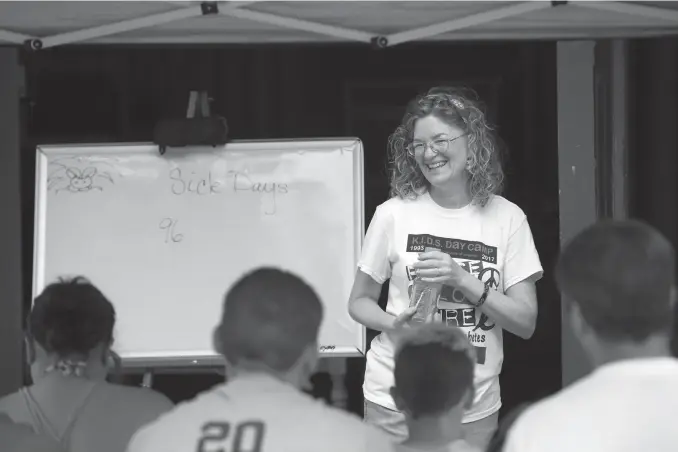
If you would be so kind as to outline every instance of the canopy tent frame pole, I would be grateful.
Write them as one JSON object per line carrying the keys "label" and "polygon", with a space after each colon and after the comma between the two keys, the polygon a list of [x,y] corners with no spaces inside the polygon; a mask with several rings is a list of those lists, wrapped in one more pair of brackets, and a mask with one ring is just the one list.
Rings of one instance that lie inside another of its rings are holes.
{"label": "canopy tent frame pole", "polygon": [[29,41],[36,39],[35,37],[0,29],[0,42],[9,42],[9,43],[22,45],[24,42]]}
{"label": "canopy tent frame pole", "polygon": [[277,26],[315,33],[343,39],[367,43],[373,42],[374,35],[367,32],[324,24],[316,22],[282,16],[245,9],[225,9],[219,11],[219,14]]}
{"label": "canopy tent frame pole", "polygon": [[[218,13],[217,3],[204,2],[195,5],[178,9],[114,23],[55,35],[50,37],[29,41],[30,46],[33,50],[37,50],[47,48],[84,41],[134,30],[146,28],[190,18],[206,15]],[[255,2],[239,2],[224,6],[225,10],[237,9]]]}
{"label": "canopy tent frame pole", "polygon": [[[544,2],[526,1],[518,4],[501,7],[487,11],[470,15],[465,17],[451,20],[436,24],[393,34],[385,37],[388,46],[392,46],[415,40],[434,36],[492,22],[498,20],[523,14],[543,9],[559,6],[559,2]],[[568,2],[560,2],[565,5]]]}
{"label": "canopy tent frame pole", "polygon": [[584,1],[580,2],[572,3],[575,7],[586,8],[597,10],[625,14],[652,19],[666,20],[668,22],[678,23],[678,11],[652,6],[632,4],[625,2],[614,1],[604,2],[591,2]]}
{"label": "canopy tent frame pole", "polygon": [[59,34],[42,39],[38,42],[32,43],[30,48],[42,49],[89,40],[106,36],[139,29],[151,27],[176,21],[200,16],[204,14],[202,4],[188,7],[142,17],[90,28]]}
{"label": "canopy tent frame pole", "polygon": [[[176,6],[191,6],[198,5],[202,2],[201,1],[189,0],[160,0],[160,2],[173,5]],[[236,2],[231,2],[234,3]]]}
{"label": "canopy tent frame pole", "polygon": [[258,1],[227,2],[166,2],[167,3],[190,5],[178,9],[104,25],[58,34],[43,38],[29,36],[5,30],[0,30],[0,42],[4,41],[16,44],[25,44],[32,50],[37,50],[85,41],[205,15],[223,15],[286,28],[310,32],[351,41],[370,43],[377,48],[383,48],[460,30],[543,9],[561,6],[574,6],[668,21],[678,23],[678,12],[658,7],[631,4],[613,1],[606,2],[526,1],[435,24],[382,36],[369,32],[272,14],[242,8]]}
{"label": "canopy tent frame pole", "polygon": [[[320,34],[342,39],[372,44],[378,48],[382,48],[491,22],[497,20],[555,6],[561,2],[534,2],[530,1],[498,8],[445,22],[393,34],[389,36],[376,36],[370,33],[358,30],[340,27],[245,9],[242,8],[256,1],[230,3],[218,9],[215,3],[201,3],[175,10],[90,28],[64,33],[41,39],[17,34],[9,34],[5,38],[11,42],[18,43],[28,42],[33,50],[59,46],[150,27],[207,14],[218,14],[288,28]],[[213,9],[207,9],[205,5],[213,5]],[[4,35],[0,34],[0,40]]]}

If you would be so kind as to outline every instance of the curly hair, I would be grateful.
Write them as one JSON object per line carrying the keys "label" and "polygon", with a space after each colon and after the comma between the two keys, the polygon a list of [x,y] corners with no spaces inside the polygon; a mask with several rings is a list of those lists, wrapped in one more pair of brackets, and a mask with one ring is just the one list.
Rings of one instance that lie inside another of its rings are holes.
{"label": "curly hair", "polygon": [[416,120],[432,115],[467,132],[469,155],[470,191],[473,202],[482,206],[486,205],[492,195],[501,193],[504,177],[498,140],[495,136],[493,127],[489,124],[476,93],[470,89],[443,87],[434,87],[425,94],[418,96],[409,103],[401,124],[389,138],[388,147],[391,196],[396,197],[413,199],[420,195],[423,189],[428,189],[429,184],[414,158],[407,150],[412,141]]}

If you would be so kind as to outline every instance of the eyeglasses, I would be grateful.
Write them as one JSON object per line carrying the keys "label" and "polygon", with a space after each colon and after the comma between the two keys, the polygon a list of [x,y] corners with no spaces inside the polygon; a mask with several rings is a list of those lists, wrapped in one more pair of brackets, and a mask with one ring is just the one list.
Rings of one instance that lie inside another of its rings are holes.
{"label": "eyeglasses", "polygon": [[414,142],[408,145],[407,149],[409,154],[413,156],[419,154],[423,154],[428,146],[435,154],[443,153],[447,151],[450,143],[455,141],[467,135],[466,133],[451,139],[439,139],[433,140],[429,142]]}

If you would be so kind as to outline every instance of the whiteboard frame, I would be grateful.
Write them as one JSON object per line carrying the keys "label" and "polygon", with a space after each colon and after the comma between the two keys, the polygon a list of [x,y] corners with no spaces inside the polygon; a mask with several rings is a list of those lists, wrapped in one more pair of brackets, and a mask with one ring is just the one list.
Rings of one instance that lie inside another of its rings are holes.
{"label": "whiteboard frame", "polygon": [[[46,216],[47,204],[47,183],[49,156],[84,154],[88,155],[124,153],[152,154],[160,156],[159,147],[151,143],[94,143],[83,144],[37,145],[36,150],[36,167],[34,221],[34,238],[32,296],[33,300],[45,286]],[[364,206],[364,148],[360,139],[352,137],[330,138],[251,140],[233,140],[223,147],[228,151],[229,146],[237,145],[238,151],[245,151],[251,146],[253,150],[260,150],[262,144],[275,144],[275,150],[291,150],[310,143],[321,148],[334,149],[353,148],[353,173],[357,183],[354,192],[353,206],[356,220],[353,228],[357,238],[354,247],[354,266],[356,270],[362,247],[365,233]],[[215,353],[200,356],[160,357],[122,357],[122,363],[125,368],[180,368],[190,367],[200,369],[223,365],[225,360]],[[366,348],[366,327],[356,322],[359,326],[356,339],[357,347],[347,347],[319,344],[319,353],[322,358],[331,358],[364,357]],[[187,153],[214,152],[214,148],[210,147],[191,146]],[[181,153],[185,148],[169,148],[176,153]]]}

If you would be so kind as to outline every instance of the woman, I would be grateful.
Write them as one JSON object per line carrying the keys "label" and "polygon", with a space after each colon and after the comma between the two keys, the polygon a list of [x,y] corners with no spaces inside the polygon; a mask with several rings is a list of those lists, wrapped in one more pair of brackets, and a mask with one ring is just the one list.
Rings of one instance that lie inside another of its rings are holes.
{"label": "woman", "polygon": [[27,346],[33,384],[0,400],[0,412],[6,413],[14,422],[30,425],[35,433],[45,436],[61,444],[63,449],[70,452],[124,452],[130,439],[137,429],[171,409],[172,403],[165,397],[149,390],[120,386],[106,382],[107,368],[115,321],[114,307],[98,289],[83,278],[79,277],[71,280],[62,280],[46,287],[36,299],[28,320]]}
{"label": "woman", "polygon": [[[409,296],[415,276],[425,282],[444,284],[437,303],[442,321],[463,329],[479,355],[474,376],[476,392],[472,408],[463,415],[465,439],[483,450],[497,426],[498,412],[501,406],[499,376],[503,359],[502,329],[528,340],[534,332],[537,314],[535,282],[542,277],[542,269],[525,214],[520,208],[499,195],[503,176],[496,140],[483,112],[474,98],[459,89],[435,88],[415,99],[408,106],[402,122],[389,139],[391,198],[377,208],[366,235],[349,305],[350,316],[365,326],[382,332],[373,341],[368,353],[364,387],[365,419],[402,440],[407,437],[404,415],[398,412],[389,391],[393,383],[394,337],[398,330],[407,326],[412,314]],[[382,284],[390,278],[386,313],[377,304]]]}

